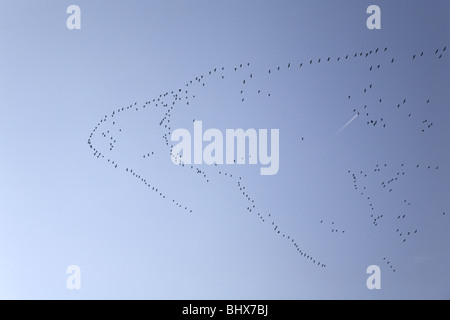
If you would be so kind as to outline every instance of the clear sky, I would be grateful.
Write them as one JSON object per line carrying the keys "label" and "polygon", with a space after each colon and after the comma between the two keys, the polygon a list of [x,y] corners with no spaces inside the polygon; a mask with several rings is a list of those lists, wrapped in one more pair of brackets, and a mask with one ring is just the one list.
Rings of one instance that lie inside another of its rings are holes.
{"label": "clear sky", "polygon": [[[450,165],[449,59],[450,45],[450,1],[355,1],[242,0],[92,1],[21,1],[2,0],[0,4],[0,299],[29,299],[385,299],[450,298]],[[259,175],[260,165],[173,165],[170,156],[170,133],[179,127],[193,132],[193,120],[202,121],[204,129],[280,129],[279,173],[270,177]],[[374,3],[381,7],[381,30],[368,30],[366,8]],[[381,267],[381,290],[368,290],[366,268],[372,264]],[[81,290],[66,289],[67,269],[72,264],[81,268]],[[67,30],[68,5],[81,7],[81,30]]]}

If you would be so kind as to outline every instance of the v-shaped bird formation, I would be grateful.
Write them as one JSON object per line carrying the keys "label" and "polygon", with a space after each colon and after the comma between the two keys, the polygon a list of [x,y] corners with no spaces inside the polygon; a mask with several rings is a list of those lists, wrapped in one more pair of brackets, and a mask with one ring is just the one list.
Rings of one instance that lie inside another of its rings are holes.
{"label": "v-shaped bird formation", "polygon": [[[166,162],[174,170],[181,170],[197,181],[201,180],[204,188],[212,188],[214,184],[229,183],[234,186],[238,199],[232,200],[242,204],[241,212],[253,215],[256,221],[269,226],[274,236],[284,240],[299,255],[317,267],[327,268],[326,258],[319,252],[309,252],[308,248],[302,245],[302,234],[289,233],[277,220],[278,212],[269,212],[259,205],[256,194],[258,190],[251,190],[245,176],[245,166],[240,172],[225,165],[188,165],[176,159],[180,156],[173,153],[172,133],[176,128],[175,123],[188,127],[189,123],[214,115],[215,104],[206,104],[216,97],[215,92],[222,82],[232,83],[222,94],[244,110],[268,103],[282,94],[292,94],[292,92],[282,92],[271,85],[273,80],[282,83],[294,76],[301,79],[303,73],[314,68],[334,68],[343,64],[345,69],[354,66],[363,68],[365,83],[359,81],[342,94],[342,100],[337,102],[337,107],[357,121],[363,122],[366,130],[376,130],[374,134],[380,134],[399,121],[407,122],[417,132],[424,135],[438,126],[447,126],[426,111],[434,105],[434,98],[424,91],[425,98],[417,99],[416,95],[408,96],[408,92],[400,93],[397,99],[385,97],[377,82],[377,74],[385,72],[397,64],[407,64],[434,63],[441,63],[448,58],[446,45],[436,49],[426,48],[417,52],[393,55],[388,47],[374,48],[370,50],[346,52],[339,56],[326,55],[277,63],[265,68],[246,62],[230,66],[216,66],[193,77],[175,89],[168,90],[153,97],[142,103],[134,102],[126,106],[117,107],[101,117],[90,134],[87,142],[94,157],[105,162],[114,170],[121,171],[137,181],[153,195],[162,199],[187,214],[195,214],[196,204],[185,198],[181,200],[169,186],[169,182],[158,183],[152,174],[160,170],[159,165]],[[420,226],[409,222],[409,210],[415,203],[413,199],[398,198],[397,202],[403,206],[402,210],[379,209],[380,200],[373,193],[396,194],[398,183],[414,172],[422,171],[430,175],[437,175],[445,163],[420,163],[410,158],[401,163],[390,163],[386,162],[367,164],[365,168],[350,168],[347,173],[352,177],[345,184],[353,183],[353,189],[367,205],[364,214],[374,227],[387,226],[403,245],[407,245],[410,240],[420,234]],[[358,226],[344,225],[338,221],[319,219],[326,231],[340,237],[347,237]],[[301,134],[296,140],[299,146],[310,141],[311,136]],[[134,135],[133,146],[127,145],[131,140],[123,138],[131,131]],[[398,269],[385,257],[385,264],[394,272]],[[172,185],[184,184],[189,189],[189,181],[172,181]],[[154,147],[149,141],[158,141],[164,148]],[[448,215],[444,212],[438,215],[445,220]],[[153,127],[146,132],[146,123]],[[285,86],[294,89],[296,83]],[[278,112],[265,108],[265,112]],[[217,199],[224,202],[230,199]]]}

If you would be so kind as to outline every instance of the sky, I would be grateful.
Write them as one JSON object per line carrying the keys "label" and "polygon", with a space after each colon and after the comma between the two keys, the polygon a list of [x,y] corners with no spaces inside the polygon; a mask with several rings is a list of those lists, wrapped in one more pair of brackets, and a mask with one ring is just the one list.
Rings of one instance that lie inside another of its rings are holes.
{"label": "sky", "polygon": [[[92,1],[6,0],[0,1],[0,233],[0,299],[450,299],[450,261],[450,183],[449,104],[450,3],[445,0],[426,1],[242,0]],[[260,175],[261,164],[220,165],[195,164],[175,165],[170,156],[172,131],[183,128],[194,134],[194,121],[202,121],[203,129],[217,129],[225,135],[226,129],[279,129],[279,169],[276,175]],[[368,30],[366,9],[375,3],[381,10],[381,30]],[[77,4],[81,11],[81,30],[67,29],[68,6]],[[368,290],[368,266],[380,266],[381,290]],[[81,289],[67,288],[68,266],[79,266]]]}

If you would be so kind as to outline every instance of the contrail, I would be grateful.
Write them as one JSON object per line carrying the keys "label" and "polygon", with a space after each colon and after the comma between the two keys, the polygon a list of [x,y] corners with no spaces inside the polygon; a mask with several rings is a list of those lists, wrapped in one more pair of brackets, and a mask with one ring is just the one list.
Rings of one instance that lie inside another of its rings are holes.
{"label": "contrail", "polygon": [[348,121],[342,128],[335,133],[335,135],[339,134],[341,132],[349,125],[358,117],[358,114],[356,114],[353,118]]}

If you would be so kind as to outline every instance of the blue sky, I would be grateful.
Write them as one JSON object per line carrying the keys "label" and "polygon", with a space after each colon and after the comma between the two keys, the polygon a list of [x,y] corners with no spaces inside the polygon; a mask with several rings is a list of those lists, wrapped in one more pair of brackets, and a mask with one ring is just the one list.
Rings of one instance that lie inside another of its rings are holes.
{"label": "blue sky", "polygon": [[[2,150],[0,173],[0,299],[131,299],[386,299],[449,298],[450,166],[449,127],[449,42],[448,1],[173,1],[3,1],[0,5],[0,146]],[[193,131],[193,120],[202,120],[204,128],[280,129],[280,170],[276,176],[260,176],[259,165],[178,167],[172,163],[164,138],[168,117],[171,129],[184,128]],[[66,29],[66,8],[73,3],[81,7],[81,30]],[[381,7],[382,30],[368,30],[366,8],[373,3]],[[70,264],[81,267],[81,290],[66,289],[66,269]],[[368,291],[366,268],[371,265],[380,265],[382,290]],[[190,91],[172,109],[156,104],[161,94],[168,104],[179,89]],[[302,250],[327,266],[319,267],[301,255],[286,236],[292,237]],[[97,158],[87,142],[96,126],[90,143],[106,158]],[[125,169],[136,171],[155,191]],[[346,129],[337,131],[358,113]],[[108,143],[116,140],[112,151]]]}

